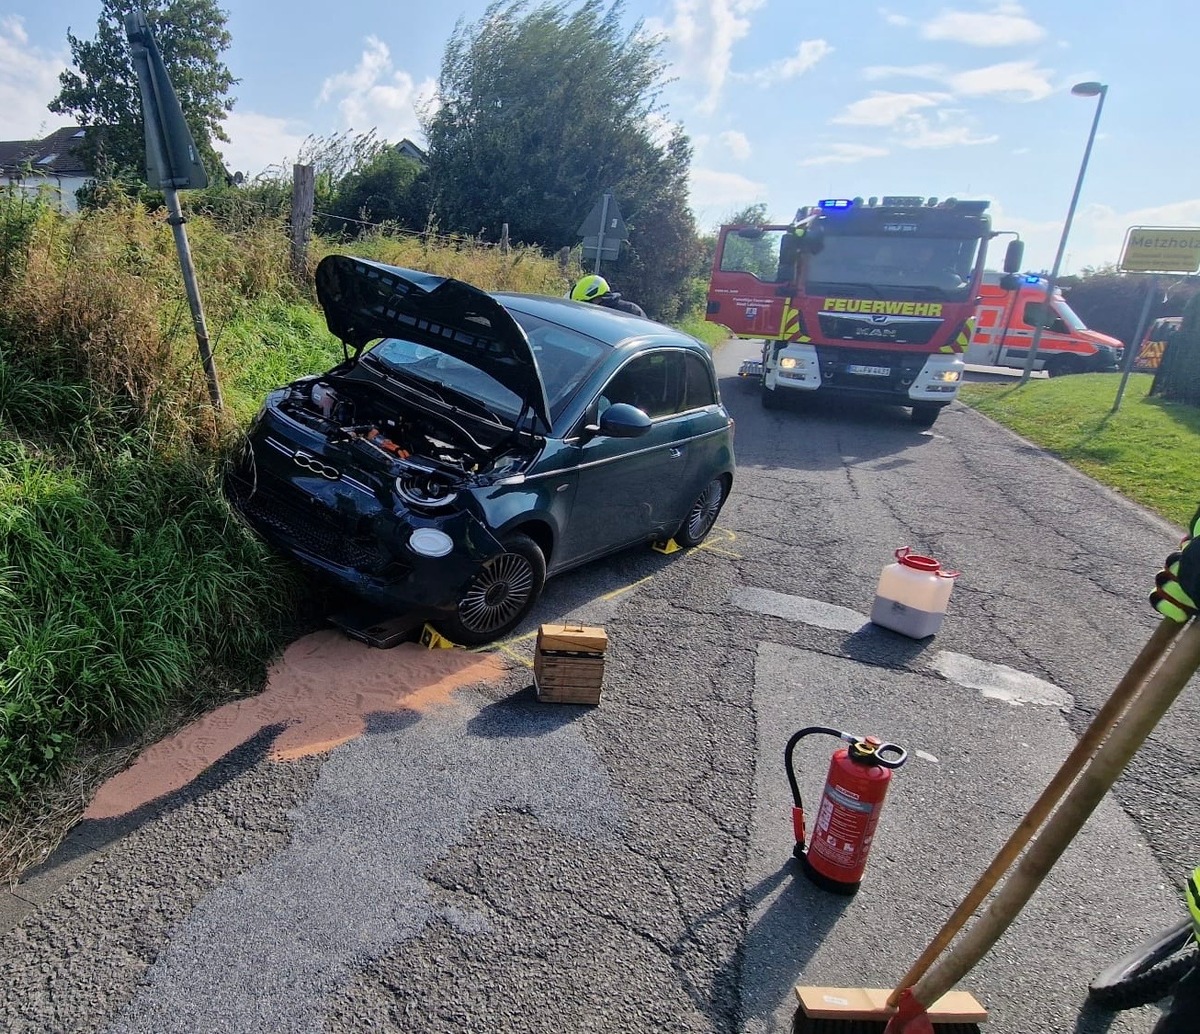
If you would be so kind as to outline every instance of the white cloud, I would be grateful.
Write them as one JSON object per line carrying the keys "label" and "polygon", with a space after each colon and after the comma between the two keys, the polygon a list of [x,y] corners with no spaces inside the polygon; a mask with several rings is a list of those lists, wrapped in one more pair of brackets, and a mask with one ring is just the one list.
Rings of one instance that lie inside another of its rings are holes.
{"label": "white cloud", "polygon": [[991,11],[964,11],[945,9],[922,27],[922,34],[926,39],[955,42],[984,47],[1037,43],[1045,36],[1045,29],[1030,18],[1019,3],[1000,2]]}
{"label": "white cloud", "polygon": [[700,113],[711,114],[717,109],[730,69],[734,45],[749,33],[752,24],[750,17],[767,0],[699,0],[673,0],[673,10],[669,20],[651,18],[646,20],[646,30],[667,36],[674,54],[676,72],[683,81],[695,81],[703,91],[697,106]]}
{"label": "white cloud", "polygon": [[395,68],[387,45],[377,37],[369,36],[358,64],[354,69],[331,76],[324,80],[317,103],[336,102],[344,127],[365,131],[375,127],[380,138],[394,142],[406,136],[411,137],[419,132],[417,108],[432,97],[437,84],[430,78],[418,85],[409,73]]}
{"label": "white cloud", "polygon": [[874,126],[892,126],[911,113],[919,109],[930,107],[951,99],[948,95],[933,93],[898,93],[875,91],[869,97],[853,102],[830,121],[839,124]]}
{"label": "white cloud", "polygon": [[1016,60],[953,73],[942,64],[923,64],[907,66],[868,66],[863,73],[865,79],[872,81],[893,78],[918,78],[941,83],[959,96],[980,96],[992,94],[1005,94],[1020,100],[1040,100],[1055,92],[1051,80],[1054,71],[1037,66],[1034,60]]}
{"label": "white cloud", "polygon": [[764,196],[766,191],[765,185],[736,173],[730,173],[692,166],[690,177],[690,196],[693,209],[699,210],[720,207],[741,207],[753,203]]}
{"label": "white cloud", "polygon": [[737,161],[745,161],[750,157],[752,148],[749,141],[745,134],[738,131],[730,131],[722,132],[717,140],[731,157]]}
{"label": "white cloud", "polygon": [[879,13],[888,24],[898,27],[904,27],[912,24],[912,18],[899,13],[891,11],[886,8],[880,8]]}
{"label": "white cloud", "polygon": [[893,139],[901,146],[911,149],[936,149],[957,146],[973,146],[993,143],[1000,138],[996,135],[978,136],[968,124],[956,121],[962,113],[948,111],[938,111],[931,120],[922,115],[911,115],[898,127]]}
{"label": "white cloud", "polygon": [[752,78],[762,86],[769,86],[798,77],[808,71],[835,49],[824,39],[803,40],[792,56],[776,61],[753,73]]}
{"label": "white cloud", "polygon": [[31,45],[22,19],[16,16],[2,16],[0,20],[0,139],[14,140],[39,138],[60,127],[72,124],[72,117],[53,114],[47,110],[47,105],[59,91],[58,74],[70,64],[66,53],[55,53]]}
{"label": "white cloud", "polygon": [[834,164],[850,164],[868,159],[886,156],[889,152],[887,148],[877,146],[847,143],[836,143],[828,146],[826,153],[801,160],[798,164],[804,167]]}
{"label": "white cloud", "polygon": [[939,80],[943,79],[946,73],[944,66],[936,64],[922,64],[907,66],[868,66],[863,72],[863,77],[870,81],[895,77],[906,77]]}
{"label": "white cloud", "polygon": [[290,176],[290,170],[285,167],[298,156],[301,146],[310,134],[310,129],[298,121],[250,112],[232,112],[225,120],[224,127],[230,139],[221,149],[228,167],[234,171],[242,171],[250,180],[269,168],[282,166]]}
{"label": "white cloud", "polygon": [[962,96],[979,96],[995,94],[1004,94],[1031,101],[1043,99],[1055,92],[1050,80],[1052,71],[1037,67],[1033,60],[1020,60],[1000,63],[985,67],[952,74],[947,77],[946,82],[955,93]]}

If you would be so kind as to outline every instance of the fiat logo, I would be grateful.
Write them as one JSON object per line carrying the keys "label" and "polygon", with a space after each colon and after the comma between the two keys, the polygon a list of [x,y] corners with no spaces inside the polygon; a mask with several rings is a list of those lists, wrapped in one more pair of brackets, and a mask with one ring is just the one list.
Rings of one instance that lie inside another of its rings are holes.
{"label": "fiat logo", "polygon": [[340,472],[335,468],[324,463],[317,458],[306,452],[299,451],[294,454],[293,459],[297,465],[311,472],[329,480],[339,480]]}

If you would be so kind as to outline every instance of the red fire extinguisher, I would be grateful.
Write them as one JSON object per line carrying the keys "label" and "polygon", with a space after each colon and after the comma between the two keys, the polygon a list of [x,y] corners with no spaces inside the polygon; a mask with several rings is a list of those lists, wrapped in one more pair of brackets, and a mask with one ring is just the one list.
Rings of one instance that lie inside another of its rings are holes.
{"label": "red fire extinguisher", "polygon": [[[836,893],[853,895],[860,886],[869,851],[893,770],[904,764],[908,752],[896,745],[826,727],[807,727],[794,734],[785,747],[785,762],[794,804],[792,812],[796,844],[793,853],[800,860],[803,871],[817,885]],[[802,738],[817,733],[835,736],[850,745],[837,750],[832,757],[809,847],[805,849],[805,819],[793,762],[794,749]]]}

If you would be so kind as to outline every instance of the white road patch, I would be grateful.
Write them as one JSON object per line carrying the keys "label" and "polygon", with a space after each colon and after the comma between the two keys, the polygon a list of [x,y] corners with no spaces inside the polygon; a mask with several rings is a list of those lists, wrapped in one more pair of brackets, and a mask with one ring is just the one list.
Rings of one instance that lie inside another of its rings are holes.
{"label": "white road patch", "polygon": [[810,598],[780,593],[760,588],[747,587],[737,589],[732,596],[732,603],[741,609],[770,616],[799,621],[814,626],[853,633],[862,629],[869,621],[865,616],[853,610]]}
{"label": "white road patch", "polygon": [[1008,666],[980,660],[966,655],[944,651],[935,655],[931,663],[932,668],[947,679],[965,687],[979,690],[984,697],[1002,701],[1019,706],[1028,703],[1071,710],[1076,702],[1071,694],[1054,684]]}
{"label": "white road patch", "polygon": [[923,750],[916,750],[914,752],[917,757],[935,764],[939,764],[939,759],[934,755]]}
{"label": "white road patch", "polygon": [[[1014,705],[1035,704],[1069,710],[1075,706],[1075,697],[1055,684],[1007,666],[943,650],[933,657],[930,667],[943,677],[964,687],[978,690],[985,697]],[[856,633],[871,623],[869,618],[853,610],[814,599],[752,587],[743,587],[734,591],[731,603],[744,610],[800,622],[822,628]]]}
{"label": "white road patch", "polygon": [[291,844],[265,863],[220,887],[199,903],[158,956],[137,994],[109,1029],[112,1034],[190,1034],[197,1031],[284,1031],[313,1034],[323,1031],[325,1002],[369,959],[378,958],[398,943],[416,936],[439,914],[460,932],[485,931],[485,916],[436,907],[424,872],[456,844],[467,841],[473,817],[501,808],[531,813],[548,826],[581,839],[613,841],[618,833],[621,809],[603,765],[583,736],[553,712],[491,703],[466,690],[448,706],[406,718],[354,740],[330,754],[310,799],[290,815],[295,826]]}

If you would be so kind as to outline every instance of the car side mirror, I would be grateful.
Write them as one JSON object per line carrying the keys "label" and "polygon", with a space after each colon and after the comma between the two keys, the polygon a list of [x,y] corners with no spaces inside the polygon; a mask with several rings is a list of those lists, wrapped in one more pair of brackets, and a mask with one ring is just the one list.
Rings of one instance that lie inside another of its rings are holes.
{"label": "car side mirror", "polygon": [[628,403],[617,403],[608,407],[601,416],[597,424],[590,424],[584,429],[610,437],[625,438],[638,437],[648,432],[652,425],[650,418],[644,411]]}

